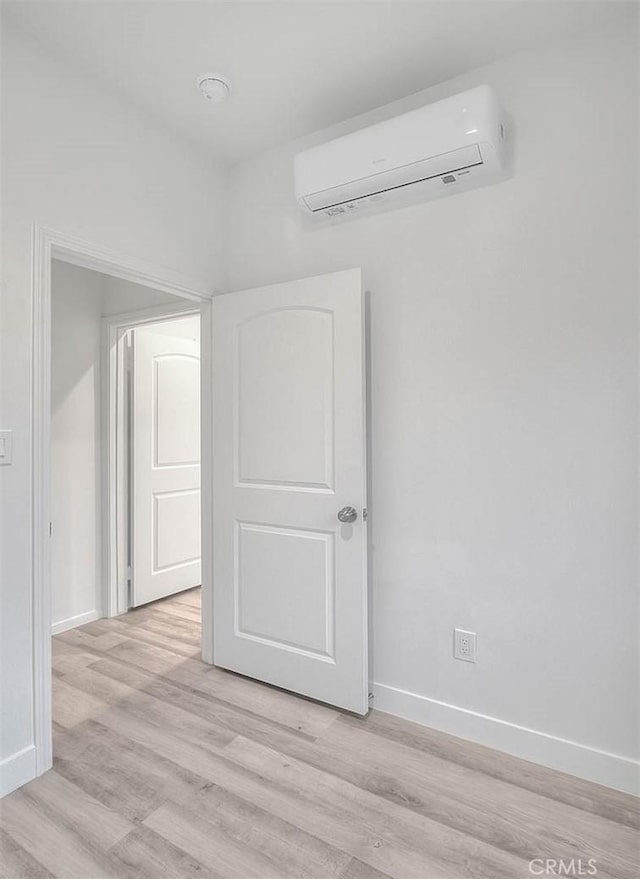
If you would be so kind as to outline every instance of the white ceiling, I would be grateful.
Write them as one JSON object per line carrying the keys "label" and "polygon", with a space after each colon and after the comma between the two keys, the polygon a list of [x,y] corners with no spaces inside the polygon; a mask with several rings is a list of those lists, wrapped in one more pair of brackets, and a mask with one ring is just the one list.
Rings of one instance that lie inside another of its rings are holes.
{"label": "white ceiling", "polygon": [[[611,2],[520,2],[516,0],[425,2],[264,2],[137,2],[84,0],[80,2],[3,2],[3,13],[40,40],[55,46],[85,72],[90,72],[143,110],[207,151],[213,157],[233,161],[312,132],[407,95],[498,58],[547,41],[605,26],[621,13],[622,4]],[[225,104],[213,106],[205,102],[194,84],[198,75],[211,71],[225,74],[232,80],[233,95]]]}

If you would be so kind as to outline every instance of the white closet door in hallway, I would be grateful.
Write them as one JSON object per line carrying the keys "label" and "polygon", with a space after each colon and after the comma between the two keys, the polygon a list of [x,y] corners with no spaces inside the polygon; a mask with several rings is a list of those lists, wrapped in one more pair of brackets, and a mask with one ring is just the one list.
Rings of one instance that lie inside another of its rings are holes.
{"label": "white closet door in hallway", "polygon": [[192,316],[134,329],[133,334],[133,373],[131,398],[132,474],[132,605],[137,606],[201,584],[200,417],[200,366],[199,317]]}

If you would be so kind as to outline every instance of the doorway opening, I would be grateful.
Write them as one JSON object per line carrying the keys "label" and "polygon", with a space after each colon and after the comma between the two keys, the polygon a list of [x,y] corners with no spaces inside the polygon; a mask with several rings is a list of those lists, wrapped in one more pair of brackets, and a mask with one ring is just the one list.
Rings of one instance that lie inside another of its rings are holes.
{"label": "doorway opening", "polygon": [[[97,684],[110,686],[87,667],[102,659],[107,663],[103,670],[108,679],[109,663],[142,648],[180,660],[201,655],[201,475],[200,310],[165,294],[80,267],[54,260],[52,265],[51,448],[51,540],[53,721],[64,729],[78,722],[78,706]],[[116,486],[112,504],[108,504],[110,484]],[[112,507],[114,527],[104,517]]]}
{"label": "doorway opening", "polygon": [[[52,267],[51,530],[52,634],[56,635],[93,622],[201,586],[200,385],[200,312],[171,296],[86,269],[54,260]],[[104,527],[108,485],[114,486],[111,527]],[[199,605],[199,592],[190,601]]]}
{"label": "doorway opening", "polygon": [[[175,340],[182,350],[166,351],[161,378],[165,389],[190,377],[194,387],[169,406],[184,423],[190,411],[196,424],[189,439],[190,458],[172,463],[200,471],[190,486],[168,486],[178,500],[191,496],[191,511],[181,510],[180,522],[190,521],[190,547],[170,546],[174,559],[167,558],[167,541],[149,553],[164,571],[191,564],[191,582],[175,582],[177,611],[167,606],[163,609],[186,650],[210,663],[213,652],[212,625],[205,620],[213,599],[209,542],[200,535],[211,532],[211,469],[207,458],[200,464],[200,448],[211,448],[211,293],[179,275],[50,230],[34,228],[33,451],[33,578],[35,766],[37,775],[51,767],[53,754],[52,673],[60,684],[64,675],[89,663],[80,640],[97,642],[109,616],[118,628],[130,617],[129,606],[139,605],[133,613],[153,615],[153,596],[143,601],[129,585],[136,549],[128,544],[128,532],[136,533],[124,512],[133,506],[134,485],[128,486],[126,466],[135,474],[133,450],[117,444],[120,437],[136,417],[125,418],[126,397],[117,393],[129,380],[119,360],[126,344],[135,351],[135,335]],[[162,439],[165,469],[184,438],[184,431]],[[149,624],[145,642],[162,640],[157,621]],[[184,628],[188,624],[199,633],[193,644],[185,645]],[[202,586],[205,619],[200,638],[200,582]],[[52,639],[65,643],[52,663]],[[62,694],[61,704],[77,711],[78,704]],[[172,356],[181,363],[178,370],[166,368]],[[157,388],[157,367],[152,368],[152,388]],[[204,546],[204,557],[195,564],[200,545]],[[164,602],[172,601],[165,582]],[[117,632],[111,632],[106,640],[118,641]],[[118,576],[123,566],[124,584]]]}

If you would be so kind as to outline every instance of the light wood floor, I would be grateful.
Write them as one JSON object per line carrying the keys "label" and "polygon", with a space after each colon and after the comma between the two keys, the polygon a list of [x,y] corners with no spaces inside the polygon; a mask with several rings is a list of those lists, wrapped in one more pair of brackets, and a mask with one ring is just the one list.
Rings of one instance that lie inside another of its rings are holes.
{"label": "light wood floor", "polygon": [[598,879],[638,879],[638,800],[374,711],[364,721],[208,666],[199,662],[199,592],[191,591],[112,620],[102,620],[54,637],[54,769],[5,799],[0,807],[1,876],[94,879],[98,877],[249,879],[457,879],[462,878],[527,879],[530,858],[579,859],[596,859]]}

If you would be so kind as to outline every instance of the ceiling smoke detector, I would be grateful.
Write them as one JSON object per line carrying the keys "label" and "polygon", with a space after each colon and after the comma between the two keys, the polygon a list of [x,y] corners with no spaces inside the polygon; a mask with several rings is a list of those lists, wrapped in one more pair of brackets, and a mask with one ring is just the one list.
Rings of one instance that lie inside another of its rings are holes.
{"label": "ceiling smoke detector", "polygon": [[231,84],[227,78],[217,73],[212,73],[199,77],[197,81],[198,86],[204,98],[213,103],[220,103],[228,97],[231,91]]}

